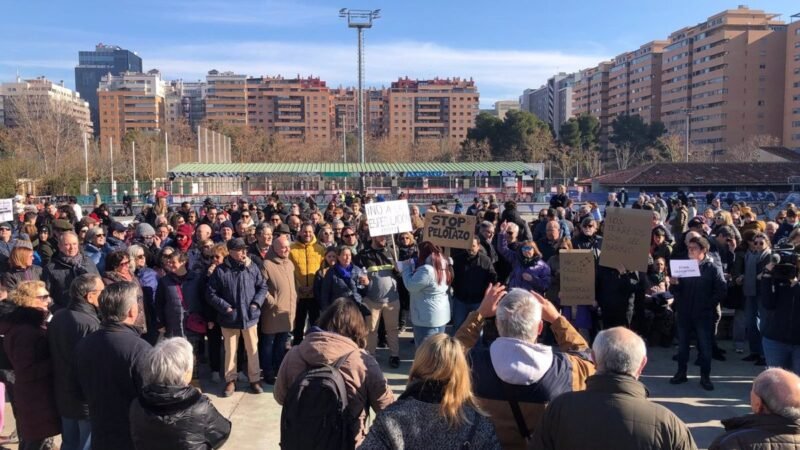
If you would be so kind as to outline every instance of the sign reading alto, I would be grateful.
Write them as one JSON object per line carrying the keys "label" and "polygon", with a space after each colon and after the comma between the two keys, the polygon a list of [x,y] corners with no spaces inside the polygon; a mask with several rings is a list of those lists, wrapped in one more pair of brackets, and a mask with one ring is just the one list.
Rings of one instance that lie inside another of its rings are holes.
{"label": "sign reading alto", "polygon": [[428,212],[425,216],[424,233],[424,240],[429,241],[438,246],[443,247],[467,249],[471,247],[474,235],[477,216],[459,215]]}
{"label": "sign reading alto", "polygon": [[397,200],[384,202],[370,203],[365,205],[365,212],[367,216],[370,236],[385,236],[398,233],[413,231],[410,216],[407,200]]}

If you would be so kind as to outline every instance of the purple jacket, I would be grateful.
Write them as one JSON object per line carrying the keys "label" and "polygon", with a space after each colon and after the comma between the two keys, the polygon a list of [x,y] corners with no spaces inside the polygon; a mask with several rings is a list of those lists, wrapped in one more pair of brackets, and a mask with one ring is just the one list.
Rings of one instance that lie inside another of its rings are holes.
{"label": "purple jacket", "polygon": [[522,262],[522,256],[520,252],[509,249],[505,234],[502,233],[498,235],[498,251],[502,257],[512,265],[512,271],[509,278],[508,285],[508,289],[517,287],[527,290],[533,290],[542,295],[549,288],[551,281],[551,272],[549,266],[541,259],[531,266],[525,267]]}

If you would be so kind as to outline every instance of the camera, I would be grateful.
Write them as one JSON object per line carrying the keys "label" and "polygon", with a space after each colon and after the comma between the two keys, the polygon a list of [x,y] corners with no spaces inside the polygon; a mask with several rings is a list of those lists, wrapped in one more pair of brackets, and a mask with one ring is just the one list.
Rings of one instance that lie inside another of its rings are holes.
{"label": "camera", "polygon": [[800,247],[789,246],[780,246],[773,249],[771,256],[771,260],[775,265],[770,273],[773,279],[779,282],[787,282],[798,276],[798,261],[800,261]]}

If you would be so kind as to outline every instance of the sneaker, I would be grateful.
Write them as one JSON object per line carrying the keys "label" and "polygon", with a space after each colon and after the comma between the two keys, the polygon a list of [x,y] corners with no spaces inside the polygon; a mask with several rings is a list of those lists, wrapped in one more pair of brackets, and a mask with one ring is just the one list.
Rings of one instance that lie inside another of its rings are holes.
{"label": "sneaker", "polygon": [[221,380],[219,372],[215,371],[211,373],[211,381],[215,383],[219,383]]}
{"label": "sneaker", "polygon": [[389,358],[389,366],[392,368],[399,368],[400,364],[400,358],[397,356],[393,356]]}
{"label": "sneaker", "polygon": [[235,381],[231,381],[226,384],[226,385],[224,390],[222,394],[223,397],[229,397],[233,395],[235,391],[236,387]]}
{"label": "sneaker", "polygon": [[706,376],[705,377],[701,377],[700,384],[702,388],[708,391],[712,391],[714,390],[714,386],[712,382],[710,381],[710,377]]}
{"label": "sneaker", "polygon": [[251,392],[254,394],[259,394],[263,393],[263,389],[260,382],[252,382],[254,383],[250,383]]}
{"label": "sneaker", "polygon": [[742,361],[749,362],[753,362],[758,361],[759,357],[759,355],[755,353],[750,353],[749,355],[743,358],[742,357]]}
{"label": "sneaker", "polygon": [[669,380],[670,384],[676,385],[688,382],[688,378],[685,372],[678,372]]}

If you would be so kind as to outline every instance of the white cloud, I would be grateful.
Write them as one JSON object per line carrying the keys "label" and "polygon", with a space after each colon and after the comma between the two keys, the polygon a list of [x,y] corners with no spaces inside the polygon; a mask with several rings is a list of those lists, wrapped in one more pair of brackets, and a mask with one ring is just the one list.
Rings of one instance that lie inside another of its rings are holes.
{"label": "white cloud", "polygon": [[[474,79],[481,94],[481,105],[488,106],[499,99],[516,99],[525,88],[539,87],[547,78],[560,71],[569,72],[596,65],[608,56],[593,54],[570,54],[554,51],[491,50],[481,49],[457,49],[430,43],[410,41],[372,44],[366,40],[366,84],[370,86],[387,86],[399,77],[407,76],[411,78],[458,77]],[[331,86],[354,85],[357,79],[355,38],[352,45],[336,43],[292,43],[271,41],[168,46],[142,50],[148,56],[145,61],[147,68],[159,68],[166,78],[203,79],[208,70],[232,71],[250,75],[319,76]]]}

